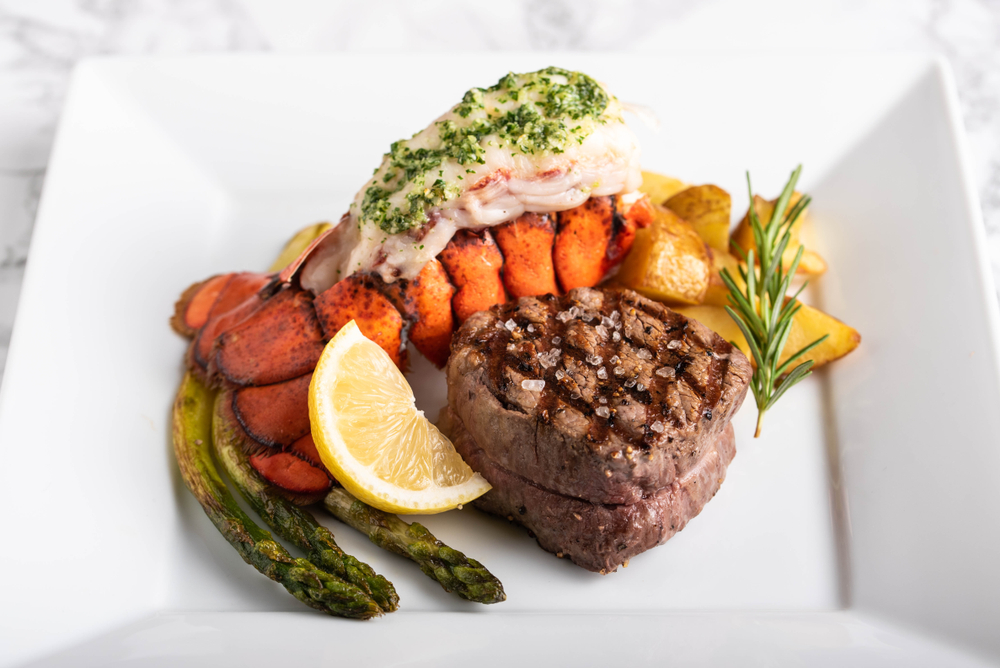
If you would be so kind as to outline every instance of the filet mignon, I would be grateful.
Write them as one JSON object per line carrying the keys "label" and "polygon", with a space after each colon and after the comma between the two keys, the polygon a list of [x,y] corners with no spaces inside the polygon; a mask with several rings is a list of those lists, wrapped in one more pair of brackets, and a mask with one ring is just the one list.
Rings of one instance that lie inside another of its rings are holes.
{"label": "filet mignon", "polygon": [[544,549],[563,554],[589,570],[610,572],[630,557],[671,537],[715,494],[735,451],[729,420],[743,402],[752,370],[745,356],[707,328],[633,292],[580,288],[560,297],[523,298],[474,315],[466,321],[454,339],[447,369],[452,440],[465,459],[495,487],[476,504],[485,510],[515,519],[533,531]]}

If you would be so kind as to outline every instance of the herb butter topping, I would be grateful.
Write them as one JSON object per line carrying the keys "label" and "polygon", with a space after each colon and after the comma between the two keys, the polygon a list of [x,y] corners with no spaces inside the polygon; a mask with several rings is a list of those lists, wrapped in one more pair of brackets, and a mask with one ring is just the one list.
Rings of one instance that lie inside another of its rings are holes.
{"label": "herb butter topping", "polygon": [[641,185],[640,153],[635,136],[622,119],[622,104],[600,84],[585,74],[552,67],[537,72],[505,75],[494,87],[471,89],[460,102],[410,139],[394,143],[378,168],[357,193],[347,215],[302,271],[302,284],[317,293],[355,272],[375,272],[387,282],[415,278],[426,264],[438,256],[459,229],[481,230],[511,221],[526,212],[559,212],[577,207],[591,197],[632,193]]}
{"label": "herb butter topping", "polygon": [[600,84],[585,74],[551,67],[533,73],[505,75],[494,87],[470,89],[458,105],[436,122],[410,139],[394,142],[365,190],[360,206],[359,225],[373,226],[388,234],[397,234],[428,223],[428,210],[457,198],[467,186],[465,182],[479,173],[476,168],[487,163],[486,156],[490,147],[508,150],[513,155],[562,154],[572,144],[582,144],[598,125],[622,121],[619,107]]}

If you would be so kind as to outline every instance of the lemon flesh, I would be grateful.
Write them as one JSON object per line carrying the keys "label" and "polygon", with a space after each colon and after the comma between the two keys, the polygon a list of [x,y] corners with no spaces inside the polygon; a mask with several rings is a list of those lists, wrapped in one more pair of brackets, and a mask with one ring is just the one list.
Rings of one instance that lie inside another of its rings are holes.
{"label": "lemon flesh", "polygon": [[449,440],[416,407],[412,391],[402,374],[384,351],[361,333],[355,322],[351,321],[328,343],[314,372],[309,389],[309,409],[312,435],[323,463],[339,482],[357,498],[380,510],[402,514],[443,512],[475,499],[490,489],[489,484],[466,464]]}

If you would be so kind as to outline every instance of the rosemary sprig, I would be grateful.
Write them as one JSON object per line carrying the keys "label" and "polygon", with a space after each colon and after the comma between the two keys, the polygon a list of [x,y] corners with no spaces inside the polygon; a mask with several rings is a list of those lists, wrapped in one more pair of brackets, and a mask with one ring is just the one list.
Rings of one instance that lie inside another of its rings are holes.
{"label": "rosemary sprig", "polygon": [[801,164],[792,173],[775,206],[770,220],[765,224],[761,222],[753,205],[753,192],[748,171],[747,181],[751,204],[748,215],[757,251],[745,251],[733,242],[745,264],[738,269],[744,285],[741,289],[727,269],[722,269],[721,276],[729,291],[730,306],[725,307],[746,338],[756,366],[750,383],[758,410],[755,438],[760,436],[763,416],[787,390],[811,374],[812,359],[790,368],[793,363],[826,339],[828,334],[805,346],[779,365],[782,352],[791,330],[794,317],[801,307],[796,299],[808,282],[804,282],[790,299],[786,294],[800,262],[804,249],[801,245],[788,268],[782,267],[782,258],[791,238],[791,228],[812,199],[806,194],[785,213],[801,171]]}

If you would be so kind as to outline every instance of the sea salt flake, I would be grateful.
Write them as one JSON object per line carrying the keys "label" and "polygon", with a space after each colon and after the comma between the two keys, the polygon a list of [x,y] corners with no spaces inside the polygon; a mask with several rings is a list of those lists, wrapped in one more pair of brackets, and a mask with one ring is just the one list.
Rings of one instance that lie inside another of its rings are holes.
{"label": "sea salt flake", "polygon": [[616,355],[612,356],[609,361],[613,364],[618,365],[621,361],[620,357],[616,354]]}
{"label": "sea salt flake", "polygon": [[614,324],[614,320],[607,316],[602,316],[601,321],[601,325],[607,328],[613,328]]}
{"label": "sea salt flake", "polygon": [[521,385],[522,389],[529,391],[542,391],[545,386],[545,381],[541,379],[526,379],[521,381]]}
{"label": "sea salt flake", "polygon": [[535,330],[535,328],[533,324],[529,324],[526,329],[529,333],[533,333]]}
{"label": "sea salt flake", "polygon": [[504,324],[505,328],[509,331],[513,331],[517,328],[517,324],[512,318],[507,320]]}
{"label": "sea salt flake", "polygon": [[583,310],[578,306],[572,306],[569,310],[570,318],[574,319],[578,318],[583,314]]}
{"label": "sea salt flake", "polygon": [[552,338],[552,344],[555,345],[559,345],[562,341],[561,337],[557,336],[556,336]]}
{"label": "sea salt flake", "polygon": [[581,319],[588,323],[589,323],[594,320],[595,316],[594,314],[587,312],[581,314]]}
{"label": "sea salt flake", "polygon": [[608,403],[607,402],[607,398],[603,397],[599,397],[599,403],[604,404]]}
{"label": "sea salt flake", "polygon": [[637,383],[636,379],[632,378],[631,378],[624,382],[625,387],[630,388],[634,387]]}
{"label": "sea salt flake", "polygon": [[650,426],[651,430],[657,433],[663,433],[664,429],[664,424],[658,420],[653,422]]}
{"label": "sea salt flake", "polygon": [[595,326],[595,330],[602,338],[607,339],[609,335],[609,332],[603,324]]}
{"label": "sea salt flake", "polygon": [[599,366],[603,361],[603,356],[590,354],[586,356],[586,361],[593,366]]}
{"label": "sea salt flake", "polygon": [[639,382],[641,383],[637,383],[636,388],[639,392],[643,392],[646,390],[646,386],[643,383]]}
{"label": "sea salt flake", "polygon": [[608,378],[608,374],[605,367],[602,366],[598,371],[597,373],[597,377],[602,380],[606,380]]}
{"label": "sea salt flake", "polygon": [[679,339],[674,339],[668,343],[666,347],[670,350],[675,350],[681,347],[682,343]]}
{"label": "sea salt flake", "polygon": [[653,356],[651,352],[648,349],[642,348],[637,351],[637,357],[644,360],[650,360]]}
{"label": "sea salt flake", "polygon": [[539,363],[545,368],[552,368],[558,363],[561,353],[561,349],[555,348],[545,353],[539,353],[538,356]]}
{"label": "sea salt flake", "polygon": [[556,371],[555,375],[556,379],[561,381],[566,376],[566,372],[561,369]]}
{"label": "sea salt flake", "polygon": [[574,317],[567,311],[561,311],[556,315],[556,319],[563,323],[565,323]]}
{"label": "sea salt flake", "polygon": [[626,371],[625,370],[622,366],[615,366],[614,371],[615,375],[620,377],[625,375]]}
{"label": "sea salt flake", "polygon": [[610,414],[610,409],[606,406],[600,406],[595,409],[595,413],[599,416],[603,418],[608,418]]}
{"label": "sea salt flake", "polygon": [[675,375],[675,371],[672,367],[666,366],[660,368],[655,371],[655,374],[660,377],[665,378],[673,377]]}
{"label": "sea salt flake", "polygon": [[618,331],[614,331],[612,334],[612,340],[616,342],[620,341],[621,340],[621,336]]}

